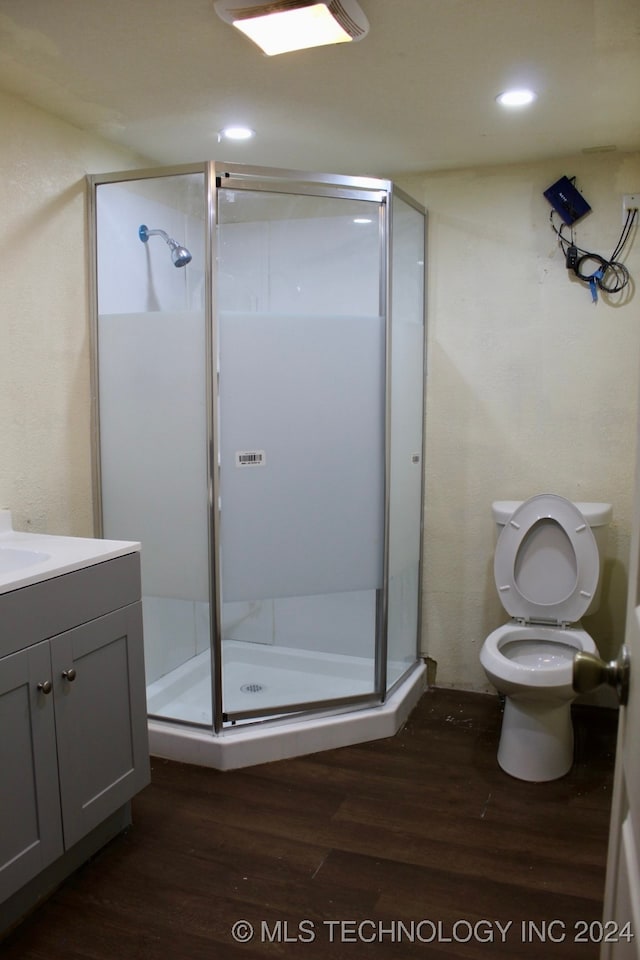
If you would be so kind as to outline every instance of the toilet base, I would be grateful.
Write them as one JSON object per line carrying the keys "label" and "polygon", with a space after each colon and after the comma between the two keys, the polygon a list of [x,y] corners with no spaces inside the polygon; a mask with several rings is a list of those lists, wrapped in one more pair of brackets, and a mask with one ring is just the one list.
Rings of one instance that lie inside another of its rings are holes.
{"label": "toilet base", "polygon": [[534,782],[543,782],[563,777],[571,768],[573,763],[574,743],[571,713],[571,701],[541,701],[525,698],[512,698],[506,696],[502,728],[498,752],[498,763],[505,772],[518,779]]}

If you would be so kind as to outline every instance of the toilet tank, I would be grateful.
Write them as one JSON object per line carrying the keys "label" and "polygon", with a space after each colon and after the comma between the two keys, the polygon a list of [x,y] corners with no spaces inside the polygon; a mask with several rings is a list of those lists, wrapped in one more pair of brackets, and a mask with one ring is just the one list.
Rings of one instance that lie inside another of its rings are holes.
{"label": "toilet tank", "polygon": [[[608,526],[612,518],[612,504],[603,502],[574,502],[576,506],[590,527],[594,536],[598,550],[600,566],[600,575],[593,599],[585,615],[590,615],[598,609],[600,602],[602,579],[602,573],[606,552]],[[497,536],[499,534],[514,512],[524,501],[506,500],[492,502],[492,514],[497,527]]]}

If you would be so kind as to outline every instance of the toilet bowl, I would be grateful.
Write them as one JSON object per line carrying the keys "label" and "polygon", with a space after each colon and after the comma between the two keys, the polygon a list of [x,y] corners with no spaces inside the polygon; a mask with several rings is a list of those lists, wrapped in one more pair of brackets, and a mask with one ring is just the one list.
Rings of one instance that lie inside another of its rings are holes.
{"label": "toilet bowl", "polygon": [[480,660],[490,682],[506,697],[498,755],[500,768],[518,779],[541,782],[556,779],[566,774],[573,764],[573,732],[570,708],[576,695],[572,687],[573,658],[579,652],[597,653],[595,642],[579,624],[581,616],[597,608],[601,554],[604,550],[604,532],[611,517],[610,504],[575,504],[554,494],[542,494],[524,502],[496,502],[493,507],[494,517],[501,528],[496,547],[493,569],[499,597],[512,622],[493,630],[481,647]]}

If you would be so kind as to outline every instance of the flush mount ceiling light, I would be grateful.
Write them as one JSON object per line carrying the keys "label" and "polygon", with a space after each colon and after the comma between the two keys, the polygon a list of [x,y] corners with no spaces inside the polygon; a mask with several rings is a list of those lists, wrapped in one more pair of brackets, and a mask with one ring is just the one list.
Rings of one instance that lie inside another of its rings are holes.
{"label": "flush mount ceiling light", "polygon": [[368,33],[369,25],[367,19],[356,0],[278,0],[256,0],[252,3],[241,0],[214,0],[214,8],[219,16],[245,34],[269,56],[312,47],[360,40]]}
{"label": "flush mount ceiling light", "polygon": [[528,89],[516,89],[503,92],[496,97],[497,102],[506,107],[520,107],[528,105],[536,99],[536,94],[532,91]]}

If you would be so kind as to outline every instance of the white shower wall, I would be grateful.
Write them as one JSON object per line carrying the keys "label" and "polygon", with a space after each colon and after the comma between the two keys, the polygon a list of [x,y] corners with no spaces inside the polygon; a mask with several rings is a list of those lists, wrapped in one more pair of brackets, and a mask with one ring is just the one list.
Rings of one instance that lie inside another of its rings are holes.
{"label": "white shower wall", "polygon": [[[98,265],[98,314],[177,312],[202,312],[204,308],[204,218],[203,179],[199,174],[101,185],[97,191],[97,215],[99,248]],[[143,223],[150,229],[162,229],[191,251],[193,258],[187,269],[173,267],[169,249],[161,237],[153,236],[145,244],[139,239],[138,230]]]}

